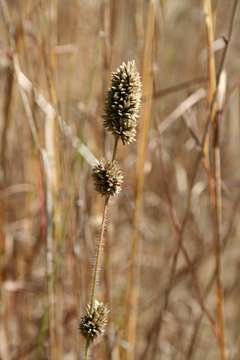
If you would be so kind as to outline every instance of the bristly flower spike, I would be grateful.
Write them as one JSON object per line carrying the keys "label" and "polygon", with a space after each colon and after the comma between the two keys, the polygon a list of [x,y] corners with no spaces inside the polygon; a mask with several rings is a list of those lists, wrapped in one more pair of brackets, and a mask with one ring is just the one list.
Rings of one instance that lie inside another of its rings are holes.
{"label": "bristly flower spike", "polygon": [[107,322],[107,318],[109,311],[105,305],[101,302],[95,300],[94,306],[92,308],[88,305],[85,313],[81,318],[79,324],[79,330],[82,335],[88,340],[93,341],[95,338],[104,334],[105,329]]}
{"label": "bristly flower spike", "polygon": [[117,161],[108,161],[102,160],[97,163],[97,164],[93,169],[92,175],[94,180],[95,188],[97,192],[104,196],[114,196],[118,195],[121,190],[121,186],[123,181],[123,176]]}
{"label": "bristly flower spike", "polygon": [[135,139],[137,123],[141,102],[141,85],[140,76],[136,68],[135,61],[130,61],[126,63],[122,63],[116,71],[112,75],[112,82],[106,98],[104,120],[104,127],[116,136],[121,138],[123,144],[127,144],[132,143]]}

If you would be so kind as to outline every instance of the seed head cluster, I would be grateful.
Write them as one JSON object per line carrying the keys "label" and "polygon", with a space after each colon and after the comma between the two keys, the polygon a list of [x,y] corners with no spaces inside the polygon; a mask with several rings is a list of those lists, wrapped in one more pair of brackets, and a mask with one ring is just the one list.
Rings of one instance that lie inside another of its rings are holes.
{"label": "seed head cluster", "polygon": [[87,339],[91,341],[92,341],[98,336],[100,336],[104,334],[105,329],[107,322],[107,316],[109,311],[106,306],[102,303],[95,300],[95,303],[93,308],[91,309],[90,305],[88,305],[85,314],[81,317],[79,325],[79,329],[81,334]]}
{"label": "seed head cluster", "polygon": [[95,186],[96,191],[100,193],[101,195],[106,196],[114,196],[118,195],[121,190],[121,186],[123,179],[122,171],[121,171],[119,166],[117,162],[115,161],[110,161],[102,160],[97,163],[97,164],[93,169],[92,175],[94,180]]}
{"label": "seed head cluster", "polygon": [[128,144],[135,141],[136,130],[141,101],[141,85],[140,76],[136,69],[135,61],[129,61],[120,65],[116,72],[113,72],[111,86],[108,92],[105,106],[104,125],[107,130],[120,137],[123,144]]}

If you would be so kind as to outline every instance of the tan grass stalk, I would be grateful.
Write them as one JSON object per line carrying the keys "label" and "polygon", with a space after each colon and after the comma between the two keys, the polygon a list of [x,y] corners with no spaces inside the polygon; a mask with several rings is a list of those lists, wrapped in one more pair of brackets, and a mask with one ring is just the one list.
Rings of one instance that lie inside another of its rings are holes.
{"label": "tan grass stalk", "polygon": [[[51,23],[47,23],[45,18],[41,16],[40,11],[41,3],[37,8],[41,28],[40,37],[40,50],[44,65],[48,91],[50,100],[54,105],[56,111],[51,107],[45,108],[44,139],[46,152],[44,165],[45,169],[45,175],[49,177],[46,178],[47,190],[46,204],[47,214],[47,222],[50,222],[49,228],[47,224],[47,269],[48,281],[49,319],[50,341],[50,356],[54,358],[61,359],[62,355],[63,334],[62,319],[62,306],[63,296],[59,280],[58,267],[54,264],[60,257],[59,253],[62,236],[61,216],[62,212],[61,204],[59,196],[60,191],[60,164],[59,157],[60,153],[59,142],[58,103],[58,97],[55,85],[56,65],[54,54],[54,50],[57,44],[58,8],[58,0],[52,0],[48,9],[51,15]],[[46,37],[45,28],[50,30],[48,39]],[[48,212],[51,212],[51,220],[50,220]]]}
{"label": "tan grass stalk", "polygon": [[7,140],[8,130],[10,126],[11,119],[11,115],[10,111],[11,109],[12,99],[14,80],[14,73],[13,69],[12,64],[9,64],[6,70],[5,91],[5,95],[3,107],[3,113],[4,117],[3,122],[3,127],[1,135],[0,156],[0,160],[2,169],[4,174],[6,173],[6,162],[7,144]]}
{"label": "tan grass stalk", "polygon": [[224,100],[225,100],[226,82],[225,78],[226,76],[225,71],[221,74],[218,91],[217,105],[217,109],[214,121],[214,137],[213,141],[214,155],[214,160],[213,164],[214,168],[214,175],[215,185],[214,189],[215,201],[214,215],[215,227],[215,245],[216,289],[216,311],[219,335],[219,347],[221,360],[226,360],[225,343],[224,314],[224,301],[222,279],[222,264],[221,259],[222,237],[222,201],[221,178],[221,166],[219,129],[220,129],[220,123]]}
{"label": "tan grass stalk", "polygon": [[211,0],[203,0],[203,4],[207,34],[208,56],[208,62],[209,86],[209,90],[208,95],[209,103],[211,102],[215,94],[216,90],[216,70],[215,66],[214,47],[214,33],[213,16],[212,11]]}
{"label": "tan grass stalk", "polygon": [[128,278],[128,284],[126,302],[126,310],[127,316],[126,318],[127,330],[126,334],[129,347],[129,350],[126,355],[126,360],[132,360],[135,356],[135,349],[137,330],[138,307],[140,286],[139,281],[139,242],[140,238],[139,229],[141,218],[141,214],[144,180],[144,166],[146,155],[152,104],[153,86],[152,66],[153,56],[153,51],[156,8],[155,0],[150,0],[148,8],[147,25],[145,39],[145,43],[143,57],[143,69],[142,73],[143,93],[144,101],[142,115],[140,123],[139,136],[137,152],[136,177],[135,204],[134,220],[131,246],[130,263]]}
{"label": "tan grass stalk", "polygon": [[49,158],[47,151],[43,151],[42,156],[45,174],[46,210],[47,219],[46,248],[46,264],[47,274],[48,296],[48,313],[49,321],[50,343],[50,357],[53,358],[57,353],[56,325],[55,316],[56,318],[55,311],[56,307],[55,306],[54,276],[54,249],[53,226],[54,228],[53,219],[53,205],[52,180],[52,165]]}
{"label": "tan grass stalk", "polygon": [[101,13],[102,25],[104,32],[103,42],[102,49],[102,54],[103,70],[104,74],[103,79],[103,93],[105,94],[107,87],[107,80],[111,63],[111,47],[112,33],[111,35],[112,26],[111,21],[112,23],[112,16],[111,9],[110,0],[105,0],[102,2],[101,9]]}
{"label": "tan grass stalk", "polygon": [[[212,177],[208,176],[210,200],[213,211],[215,239],[215,256],[216,278],[216,317],[218,332],[218,343],[221,360],[226,360],[225,345],[224,316],[224,305],[221,269],[221,230],[222,218],[221,213],[222,209],[221,190],[221,173],[220,158],[219,135],[219,115],[222,111],[222,104],[217,103],[216,98],[217,85],[222,86],[217,90],[223,92],[222,85],[217,83],[217,76],[216,72],[213,45],[214,40],[213,19],[212,13],[211,0],[204,0],[203,7],[204,5],[204,10],[207,33],[208,45],[208,61],[209,83],[209,93],[208,100],[211,111],[210,115],[211,121],[214,127],[214,133],[213,152],[214,160],[213,164],[214,178],[214,184],[212,181]],[[209,157],[209,139],[207,137],[204,149],[204,164],[206,169],[210,170]],[[221,66],[224,66],[225,54],[224,54]]]}
{"label": "tan grass stalk", "polygon": [[0,318],[1,322],[0,327],[0,355],[2,359],[6,360],[10,360],[11,358],[10,346],[9,341],[9,336],[8,325],[9,321],[7,318],[7,307],[8,297],[6,293],[6,290],[3,290],[2,284],[2,280],[1,283],[1,305]]}
{"label": "tan grass stalk", "polygon": [[[62,355],[62,344],[63,340],[62,327],[62,295],[61,287],[58,276],[58,268],[53,264],[59,256],[60,245],[61,241],[62,233],[61,217],[62,211],[59,195],[60,191],[60,179],[59,156],[60,152],[59,143],[59,126],[56,120],[57,115],[51,111],[46,115],[45,126],[45,144],[49,166],[50,173],[49,184],[49,195],[51,196],[50,201],[52,201],[52,219],[53,223],[48,232],[52,232],[47,243],[50,247],[50,251],[52,251],[49,262],[52,261],[52,265],[48,264],[49,285],[50,295],[52,303],[49,304],[49,310],[51,313],[49,317],[50,321],[49,326],[50,326],[51,342],[51,354],[53,358],[61,359]],[[50,98],[57,108],[57,97],[52,72],[52,71],[47,72],[48,82]],[[52,240],[53,244],[49,244]]]}
{"label": "tan grass stalk", "polygon": [[[211,109],[211,121],[213,122],[216,110],[215,103],[214,99],[216,94],[216,88],[217,84],[216,71],[214,49],[214,30],[212,9],[211,0],[203,0],[203,6],[207,36],[208,60],[208,76],[209,80],[208,91],[208,99],[209,109]],[[209,149],[209,136],[207,136],[204,147],[204,153],[203,164],[207,172],[208,176],[208,181],[210,198],[212,206],[214,206],[214,185],[212,177],[210,174]]]}
{"label": "tan grass stalk", "polygon": [[[112,59],[113,48],[114,40],[113,42],[114,28],[114,23],[115,17],[113,5],[112,5],[110,0],[104,0],[101,5],[100,11],[103,31],[104,31],[104,35],[102,39],[102,47],[101,51],[102,57],[102,70],[103,74],[102,79],[102,93],[104,97],[108,87],[108,78],[111,67]],[[109,307],[111,308],[111,258],[110,254],[111,250],[110,247],[110,243],[106,235],[106,255],[104,259],[104,270],[105,292],[105,297]],[[108,335],[105,338],[106,356],[111,356],[111,342]],[[106,133],[103,129],[103,150],[106,154]],[[112,331],[113,323],[109,323],[109,328],[110,332]]]}

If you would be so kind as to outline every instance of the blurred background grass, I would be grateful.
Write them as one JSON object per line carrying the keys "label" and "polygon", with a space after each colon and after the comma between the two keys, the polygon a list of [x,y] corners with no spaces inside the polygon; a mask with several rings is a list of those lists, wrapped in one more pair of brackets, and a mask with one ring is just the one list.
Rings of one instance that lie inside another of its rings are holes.
{"label": "blurred background grass", "polygon": [[[153,79],[152,102],[149,107],[150,94],[143,82],[143,112],[147,110],[150,121],[147,150],[144,166],[145,183],[142,192],[142,203],[137,231],[140,241],[139,258],[140,280],[136,342],[133,350],[126,334],[126,289],[131,263],[131,241],[133,230],[135,202],[137,146],[119,147],[118,156],[125,174],[123,190],[119,198],[111,202],[105,248],[105,259],[101,276],[99,298],[109,304],[111,312],[107,332],[103,339],[93,344],[92,359],[125,359],[129,352],[134,359],[219,359],[218,345],[206,316],[202,314],[196,284],[200,289],[206,306],[215,321],[215,295],[214,274],[215,268],[214,233],[206,172],[201,164],[193,185],[191,181],[198,152],[193,133],[201,140],[208,113],[208,104],[205,95],[180,116],[173,113],[173,122],[165,131],[158,131],[168,116],[192,94],[200,88],[208,90],[208,48],[202,0],[165,0],[155,1],[153,24],[148,23],[150,1],[142,0],[120,1],[106,0],[1,1],[0,42],[0,162],[0,272],[1,286],[0,309],[0,359],[79,359],[82,352],[83,341],[78,332],[78,320],[87,302],[93,257],[101,219],[102,199],[95,193],[91,179],[92,154],[97,158],[108,156],[112,143],[102,129],[102,117],[105,97],[111,73],[123,61],[135,58],[140,72]],[[225,65],[228,83],[220,134],[222,177],[223,213],[222,236],[223,240],[222,275],[224,294],[226,351],[229,360],[240,358],[239,254],[240,149],[239,46],[240,16],[239,11],[235,15],[234,25]],[[219,0],[212,3],[215,38],[215,61],[218,69],[224,48],[223,35],[227,38],[234,1]],[[57,354],[51,357],[48,322],[49,308],[46,254],[49,234],[53,236],[53,274],[55,281]],[[189,192],[193,195],[183,239],[191,264],[179,253],[166,311],[164,304],[169,286],[169,275],[178,240],[174,218],[181,224],[187,207]],[[49,166],[52,182],[48,190],[46,169],[42,155],[45,150],[53,159],[53,167]],[[56,111],[52,122],[50,109],[38,99],[40,93]],[[47,212],[49,190],[54,204],[52,213]],[[146,36],[150,25],[154,25],[152,37]],[[53,220],[53,228],[49,230],[49,220]]]}

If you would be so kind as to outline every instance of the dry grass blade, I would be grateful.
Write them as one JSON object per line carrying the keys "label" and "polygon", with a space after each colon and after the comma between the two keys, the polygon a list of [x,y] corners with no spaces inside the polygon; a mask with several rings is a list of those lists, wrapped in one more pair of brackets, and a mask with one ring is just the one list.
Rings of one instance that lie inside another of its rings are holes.
{"label": "dry grass blade", "polygon": [[172,124],[188,110],[191,108],[201,100],[205,98],[206,96],[206,91],[202,88],[200,88],[192,94],[186,99],[166,118],[162,121],[158,128],[159,134],[163,134]]}
{"label": "dry grass blade", "polygon": [[191,87],[206,83],[208,80],[207,78],[202,76],[198,78],[186,81],[183,82],[176,85],[171,86],[167,88],[161,89],[155,92],[154,95],[154,99],[162,98],[163,97],[181,91],[191,88]]}

